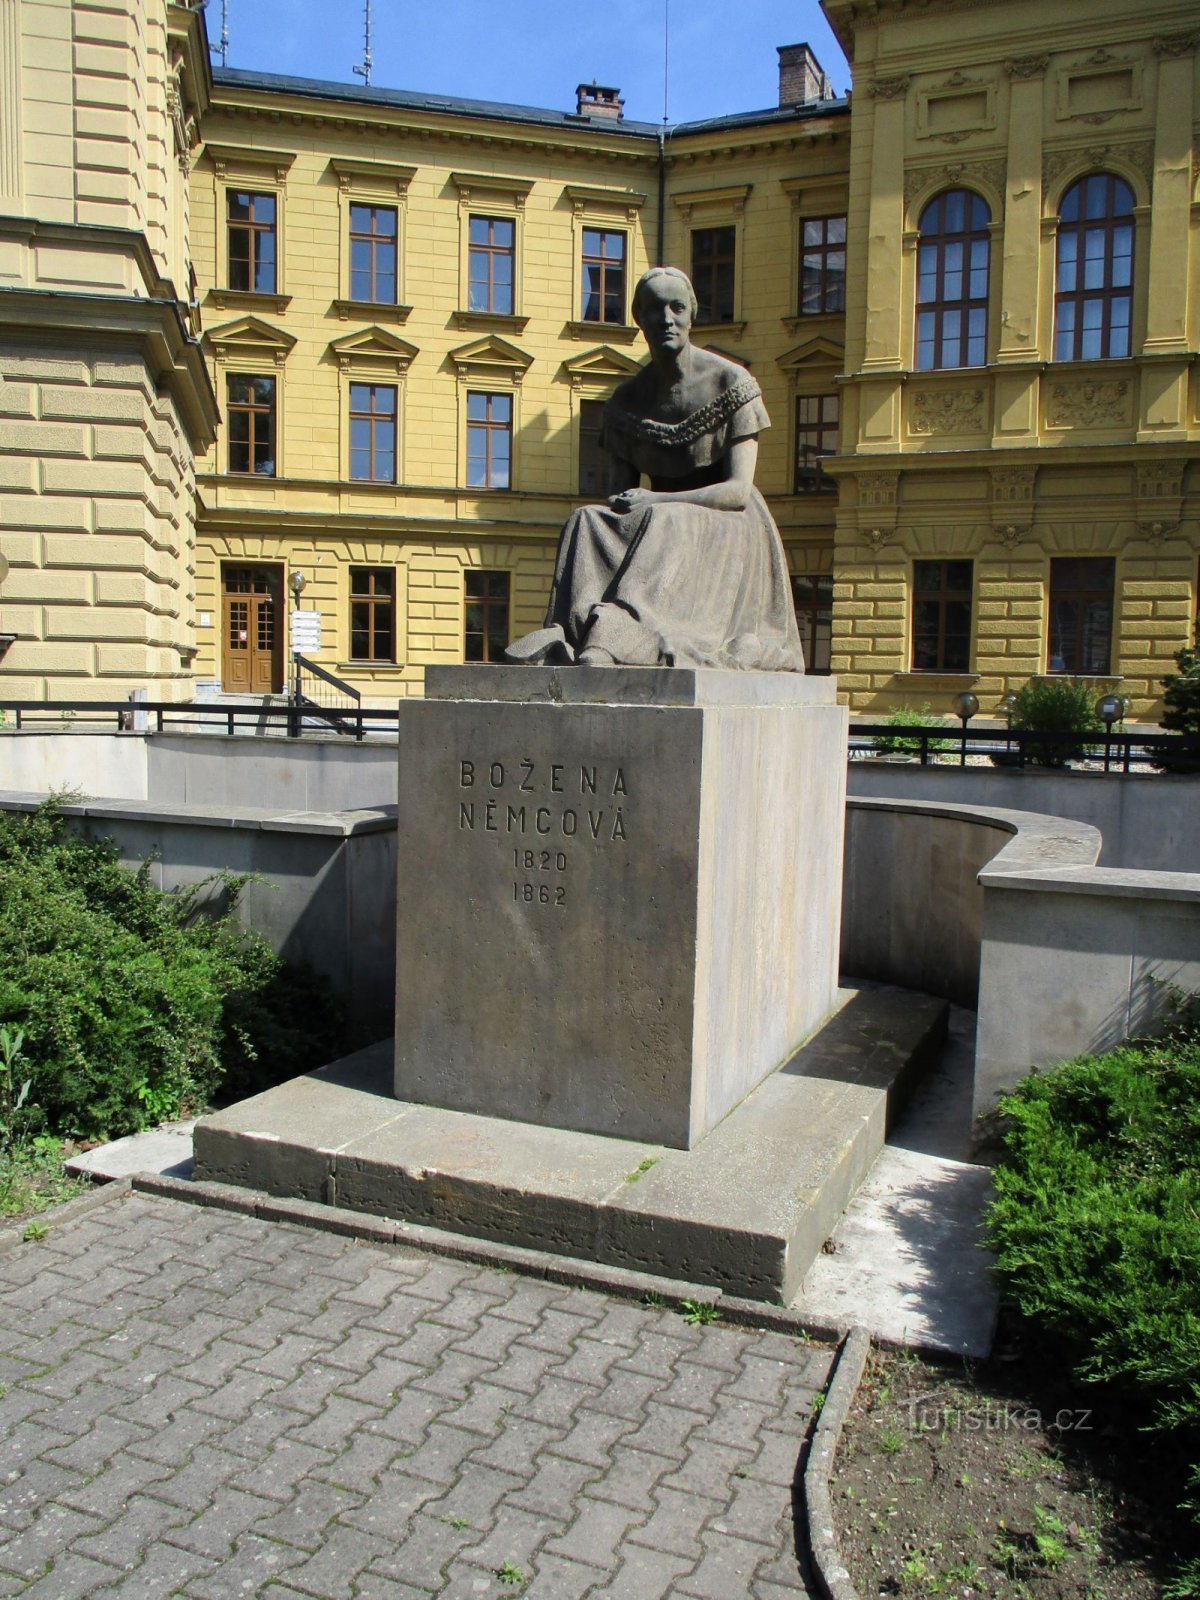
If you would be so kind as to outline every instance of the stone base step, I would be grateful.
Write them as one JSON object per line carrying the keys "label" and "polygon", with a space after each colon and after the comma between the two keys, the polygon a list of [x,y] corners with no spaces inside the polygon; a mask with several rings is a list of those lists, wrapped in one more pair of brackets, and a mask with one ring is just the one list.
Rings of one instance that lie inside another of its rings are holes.
{"label": "stone base step", "polygon": [[948,1007],[941,999],[866,983],[842,992],[842,1003],[825,1025],[696,1147],[688,1151],[411,1104],[392,1098],[392,1043],[388,1040],[199,1121],[194,1132],[195,1178],[245,1187],[665,1276],[716,1285],[731,1294],[787,1303],[877,1156],[904,1095],[945,1039]]}

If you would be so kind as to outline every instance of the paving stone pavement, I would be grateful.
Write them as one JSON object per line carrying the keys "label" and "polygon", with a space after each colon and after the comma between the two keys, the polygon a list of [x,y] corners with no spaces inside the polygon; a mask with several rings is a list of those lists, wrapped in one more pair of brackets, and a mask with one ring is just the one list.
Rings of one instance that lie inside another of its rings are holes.
{"label": "paving stone pavement", "polygon": [[785,1599],[812,1593],[798,1553],[798,1460],[814,1396],[827,1380],[832,1351],[773,1332],[689,1323],[673,1312],[461,1262],[133,1193],[0,1258],[0,1596],[223,1600],[408,1600],[510,1595],[536,1600]]}

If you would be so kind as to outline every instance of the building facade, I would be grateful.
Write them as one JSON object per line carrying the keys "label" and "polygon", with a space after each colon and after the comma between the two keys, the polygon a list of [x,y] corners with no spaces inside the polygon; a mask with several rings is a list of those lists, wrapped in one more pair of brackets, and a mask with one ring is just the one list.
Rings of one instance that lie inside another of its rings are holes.
{"label": "building facade", "polygon": [[1200,539],[1200,197],[1197,162],[1200,85],[1194,0],[1094,1],[1083,20],[1074,0],[822,0],[855,74],[852,97],[834,101],[807,46],[782,47],[778,106],[667,130],[625,119],[618,90],[583,84],[563,113],[209,68],[202,12],[153,0],[0,0],[0,555],[0,695],[189,698],[201,684],[253,695],[284,691],[295,649],[378,705],[421,692],[428,663],[488,659],[542,619],[560,527],[575,506],[604,492],[597,430],[604,400],[644,357],[629,305],[637,275],[657,259],[689,269],[702,302],[694,339],[750,367],[775,425],[762,439],[758,479],[783,535],[809,666],[836,673],[853,710],[878,717],[899,704],[945,711],[967,689],[992,713],[1007,692],[1040,675],[1070,674],[1130,696],[1135,716],[1154,717],[1160,678],[1195,627]]}
{"label": "building facade", "polygon": [[898,703],[944,709],[966,689],[990,712],[1004,693],[1041,674],[1071,674],[1130,697],[1135,717],[1155,715],[1159,679],[1195,628],[1200,534],[1200,218],[1197,187],[1200,17],[1190,0],[1096,0],[1085,7],[1042,0],[823,0],[854,69],[847,323],[841,454],[827,469],[838,479],[834,668],[855,709],[878,712]]}
{"label": "building facade", "polygon": [[150,685],[157,698],[189,699],[193,696],[195,539],[194,460],[216,436],[217,403],[191,321],[188,169],[211,83],[199,14],[161,0],[0,0],[0,552],[9,568],[0,582],[0,695],[14,699],[123,697],[130,687]]}

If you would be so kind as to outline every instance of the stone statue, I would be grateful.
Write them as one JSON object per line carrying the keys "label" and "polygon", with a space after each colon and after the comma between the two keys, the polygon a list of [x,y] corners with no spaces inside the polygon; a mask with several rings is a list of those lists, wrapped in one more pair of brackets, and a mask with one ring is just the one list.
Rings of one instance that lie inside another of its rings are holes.
{"label": "stone statue", "polygon": [[605,408],[601,441],[613,464],[608,505],[585,507],[574,513],[562,529],[545,627],[514,642],[506,652],[509,662],[593,665],[665,665],[803,671],[804,666],[780,535],[754,480],[759,431],[770,425],[756,381],[739,365],[690,344],[689,333],[698,306],[693,286],[679,268],[655,266],[641,277],[633,295],[633,315],[651,350],[649,364],[619,387]]}

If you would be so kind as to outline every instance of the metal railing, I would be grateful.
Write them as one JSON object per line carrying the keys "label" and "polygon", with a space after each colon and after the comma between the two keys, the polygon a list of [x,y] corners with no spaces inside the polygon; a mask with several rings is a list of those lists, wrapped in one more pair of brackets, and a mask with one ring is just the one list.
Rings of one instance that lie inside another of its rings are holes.
{"label": "metal railing", "polygon": [[396,734],[397,709],[357,707],[351,720],[342,712],[315,705],[296,706],[289,703],[228,704],[204,702],[160,702],[39,700],[35,701],[0,701],[0,737],[6,724],[16,730],[101,731],[195,731],[197,723],[215,732],[260,734],[266,731],[297,737],[305,730],[304,724],[316,724],[320,731],[352,732],[357,739],[368,733]]}
{"label": "metal railing", "polygon": [[1132,732],[1113,727],[1101,733],[1056,732],[1028,729],[910,726],[852,721],[849,740],[849,759],[913,757],[922,765],[949,763],[965,766],[969,757],[987,757],[996,766],[1023,769],[1028,765],[1056,765],[1082,761],[1101,764],[1105,773],[1157,766],[1160,753],[1170,760],[1189,756],[1200,770],[1200,735],[1184,735],[1162,732]]}
{"label": "metal railing", "polygon": [[293,652],[292,721],[288,729],[293,737],[299,736],[306,718],[324,719],[337,733],[348,734],[360,740],[364,735],[361,694],[352,686],[315,662],[298,652]]}

